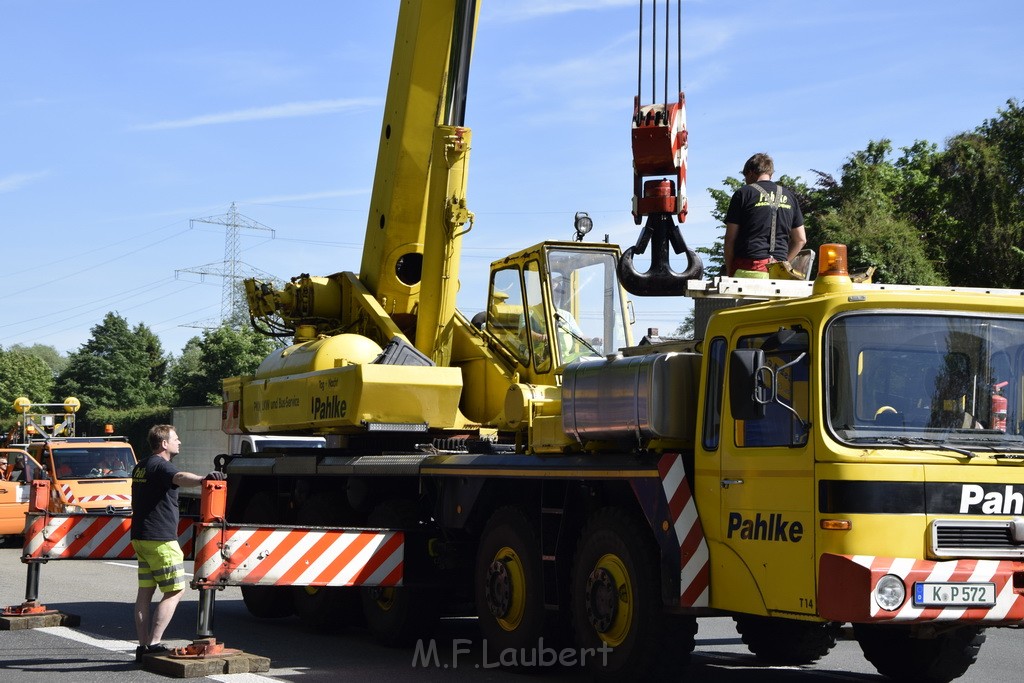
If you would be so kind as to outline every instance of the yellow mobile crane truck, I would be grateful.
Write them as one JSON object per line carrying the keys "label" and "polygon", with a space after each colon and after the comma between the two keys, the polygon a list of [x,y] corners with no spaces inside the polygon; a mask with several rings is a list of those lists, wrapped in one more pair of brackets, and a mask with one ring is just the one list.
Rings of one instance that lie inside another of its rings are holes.
{"label": "yellow mobile crane truck", "polygon": [[[681,663],[693,648],[698,615],[732,615],[748,648],[764,660],[797,664],[815,661],[833,647],[840,624],[850,623],[867,659],[890,678],[944,681],[960,676],[975,660],[987,627],[1020,626],[1024,621],[1024,320],[1023,292],[856,284],[847,277],[842,247],[825,246],[815,282],[700,280],[699,261],[680,274],[664,266],[669,246],[684,248],[673,218],[685,218],[685,127],[682,101],[635,108],[636,216],[649,218],[640,242],[624,254],[610,244],[547,241],[493,262],[484,314],[471,321],[454,308],[461,238],[473,226],[465,195],[471,136],[463,121],[469,55],[478,9],[468,0],[404,0],[401,7],[361,269],[322,277],[300,275],[280,290],[259,281],[246,282],[254,325],[295,342],[267,358],[254,375],[224,379],[223,421],[227,433],[325,435],[329,447],[312,453],[265,453],[228,458],[228,522],[402,530],[405,542],[401,586],[252,585],[242,588],[247,607],[260,617],[297,613],[315,624],[346,623],[362,617],[377,637],[401,643],[428,632],[428,622],[472,604],[490,654],[520,665],[541,647],[576,648],[570,660],[609,680],[639,679]],[[694,342],[633,346],[621,280],[642,293],[681,293],[723,301]],[[631,257],[652,244],[652,274],[636,274]],[[640,177],[667,168],[676,178],[640,183]],[[664,154],[637,154],[645,140],[664,147]]]}

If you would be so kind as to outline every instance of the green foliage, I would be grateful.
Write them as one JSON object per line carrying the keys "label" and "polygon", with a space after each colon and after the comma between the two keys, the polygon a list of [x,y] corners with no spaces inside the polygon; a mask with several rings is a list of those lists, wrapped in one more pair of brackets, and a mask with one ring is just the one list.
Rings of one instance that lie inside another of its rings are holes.
{"label": "green foliage", "polygon": [[681,337],[685,339],[693,339],[695,330],[695,311],[692,307],[684,318],[683,322],[679,324],[674,332],[674,336]]}
{"label": "green foliage", "polygon": [[127,320],[114,313],[108,313],[102,323],[92,328],[92,336],[79,350],[70,354],[68,366],[56,379],[57,395],[73,395],[81,400],[85,415],[95,408],[107,408],[120,410],[166,404],[166,393],[162,366],[163,353],[159,341],[145,325],[137,325],[134,330],[129,328]]}
{"label": "green foliage", "polygon": [[218,405],[222,399],[221,383],[224,378],[241,375],[253,374],[263,359],[271,353],[275,347],[273,341],[248,328],[234,329],[226,325],[214,330],[205,330],[201,337],[194,337],[187,342],[180,357],[173,364],[169,372],[169,383],[174,394],[173,404],[178,406],[191,405]]}
{"label": "green foliage", "polygon": [[11,426],[16,414],[13,407],[14,399],[24,396],[34,403],[47,403],[52,402],[54,379],[51,368],[41,358],[24,350],[12,348],[7,351],[0,349],[0,419],[5,427]]}
{"label": "green foliage", "polygon": [[873,265],[876,269],[872,281],[896,284],[940,285],[945,283],[926,256],[918,231],[906,221],[895,218],[883,207],[866,205],[857,207],[846,207],[844,211],[830,211],[820,217],[816,235],[820,243],[835,243],[846,244],[848,249],[848,265],[852,272],[862,271]]}
{"label": "green foliage", "polygon": [[948,197],[946,208],[952,223],[950,239],[943,243],[950,279],[954,284],[1024,288],[1024,259],[1019,251],[1012,249],[1024,240],[1024,147],[1024,109],[1012,99],[996,118],[986,121],[974,131],[955,136],[948,141],[948,148],[939,167],[942,186]]}
{"label": "green foliage", "polygon": [[142,459],[150,454],[147,437],[150,428],[157,424],[171,424],[172,409],[166,406],[142,407],[122,410],[103,408],[94,408],[85,419],[77,419],[77,435],[104,435],[104,426],[108,424],[113,425],[114,435],[126,437],[131,444],[137,458]]}
{"label": "green foliage", "polygon": [[14,344],[8,349],[11,351],[17,351],[28,355],[37,357],[44,361],[51,369],[54,376],[59,375],[68,365],[68,358],[64,356],[53,346],[41,344],[34,344],[31,346],[26,346],[22,344]]}

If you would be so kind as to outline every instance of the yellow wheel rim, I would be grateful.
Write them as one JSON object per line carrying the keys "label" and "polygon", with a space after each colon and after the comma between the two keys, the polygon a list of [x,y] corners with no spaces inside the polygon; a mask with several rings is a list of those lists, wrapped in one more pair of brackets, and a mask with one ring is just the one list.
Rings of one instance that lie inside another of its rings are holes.
{"label": "yellow wheel rim", "polygon": [[617,600],[615,614],[610,627],[604,632],[599,634],[604,642],[613,647],[617,647],[625,641],[630,632],[633,619],[634,603],[633,591],[629,574],[622,560],[614,554],[606,554],[599,559],[595,566],[595,571],[604,570],[611,578],[617,591]]}
{"label": "yellow wheel rim", "polygon": [[395,587],[380,587],[374,590],[374,595],[377,604],[381,611],[388,611],[394,606],[395,598]]}
{"label": "yellow wheel rim", "polygon": [[508,588],[510,593],[509,603],[507,612],[496,620],[502,629],[509,632],[515,631],[521,624],[525,610],[526,600],[526,580],[523,562],[517,553],[509,547],[503,547],[495,553],[494,561],[503,564],[507,573]]}

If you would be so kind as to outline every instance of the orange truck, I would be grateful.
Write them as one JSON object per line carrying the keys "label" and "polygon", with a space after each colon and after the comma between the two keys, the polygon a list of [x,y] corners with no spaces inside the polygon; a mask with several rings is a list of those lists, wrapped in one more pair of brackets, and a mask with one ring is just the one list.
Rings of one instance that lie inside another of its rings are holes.
{"label": "orange truck", "polygon": [[[131,471],[137,461],[132,447],[123,436],[77,436],[75,430],[75,415],[80,405],[77,399],[69,398],[60,404],[35,404],[20,396],[14,403],[21,425],[20,443],[12,444],[20,461],[26,464],[16,476],[25,487],[33,478],[46,477],[52,482],[49,511],[61,514],[131,514]],[[20,516],[22,523],[27,504],[27,493],[12,488],[10,505],[4,505],[3,519],[13,516]]]}

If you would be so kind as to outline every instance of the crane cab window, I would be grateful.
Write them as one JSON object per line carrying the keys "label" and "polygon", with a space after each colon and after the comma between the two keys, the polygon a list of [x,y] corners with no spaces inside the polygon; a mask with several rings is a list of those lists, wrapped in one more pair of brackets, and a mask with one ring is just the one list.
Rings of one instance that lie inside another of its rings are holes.
{"label": "crane cab window", "polygon": [[514,266],[497,270],[492,275],[487,315],[487,327],[504,347],[513,354],[522,365],[529,366],[532,362],[538,371],[548,371],[551,361],[547,343],[548,333],[541,297],[541,279],[537,262],[529,262],[523,271]]}

